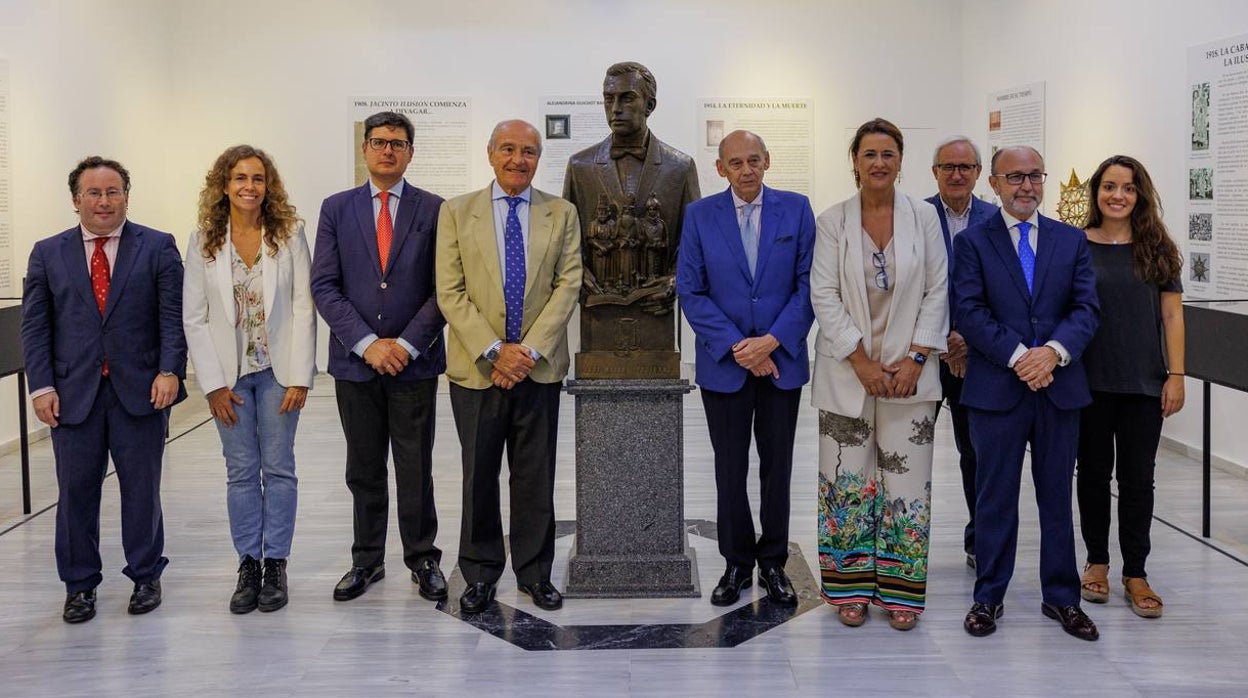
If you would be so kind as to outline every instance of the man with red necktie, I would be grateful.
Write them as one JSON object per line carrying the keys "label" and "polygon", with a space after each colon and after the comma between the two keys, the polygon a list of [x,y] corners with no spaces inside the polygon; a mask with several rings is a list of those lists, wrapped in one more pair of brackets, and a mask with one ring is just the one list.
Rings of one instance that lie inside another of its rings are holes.
{"label": "man with red necktie", "polygon": [[342,602],[359,596],[385,575],[384,557],[389,508],[387,453],[393,453],[399,530],[406,564],[422,598],[441,601],[448,594],[440,564],[441,552],[434,544],[437,528],[432,479],[432,456],[437,382],[446,365],[442,329],[445,323],[436,301],[434,285],[434,243],[441,198],[405,182],[404,173],[413,156],[414,125],[404,115],[382,111],[365,119],[361,148],[370,176],[365,185],[329,196],[321,207],[310,285],[316,306],[331,330],[328,371],[333,376],[340,416],[347,443],[346,480],[353,499],[354,538],[351,567],[334,588],[333,598]]}
{"label": "man with red necktie", "polygon": [[80,224],[37,243],[31,253],[24,290],[22,336],[24,357],[36,416],[50,427],[59,489],[55,549],[59,576],[68,590],[62,618],[69,623],[86,622],[95,616],[96,588],[103,579],[99,545],[99,516],[102,487],[110,456],[115,466],[121,498],[122,543],[127,563],[123,573],[136,584],[127,609],[132,615],[150,612],[162,603],[160,577],[169,560],[163,556],[164,533],[160,496],[161,470],[169,407],[183,399],[187,348],[181,324],[182,262],[172,236],[126,220],[130,175],[120,163],[95,156],[84,159],[70,174],[68,182]]}

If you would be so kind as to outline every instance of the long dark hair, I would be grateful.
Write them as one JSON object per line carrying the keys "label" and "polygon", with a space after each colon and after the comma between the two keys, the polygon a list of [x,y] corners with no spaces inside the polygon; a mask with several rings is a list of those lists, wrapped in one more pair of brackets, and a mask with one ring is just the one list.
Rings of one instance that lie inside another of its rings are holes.
{"label": "long dark hair", "polygon": [[1159,196],[1147,171],[1139,161],[1127,155],[1114,155],[1102,162],[1088,182],[1089,190],[1092,199],[1085,228],[1101,228],[1103,217],[1098,204],[1099,191],[1105,172],[1112,166],[1121,166],[1131,171],[1137,197],[1135,205],[1130,214],[1134,255],[1134,271],[1137,279],[1162,285],[1172,282],[1180,277],[1182,261],[1181,253],[1169,234],[1162,218],[1163,213]]}

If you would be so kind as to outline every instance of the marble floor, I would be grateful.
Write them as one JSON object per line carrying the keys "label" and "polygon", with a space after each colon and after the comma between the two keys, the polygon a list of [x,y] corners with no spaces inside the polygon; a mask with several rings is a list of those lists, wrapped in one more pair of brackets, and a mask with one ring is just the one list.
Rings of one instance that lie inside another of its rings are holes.
{"label": "marble floor", "polygon": [[[716,609],[703,599],[569,600],[561,611],[541,611],[519,593],[509,572],[501,581],[498,608],[470,621],[459,618],[453,594],[463,581],[451,570],[457,546],[460,484],[459,451],[444,385],[439,397],[435,454],[436,501],[442,526],[438,539],[452,584],[452,601],[436,604],[422,600],[402,568],[397,533],[389,541],[390,576],[353,602],[335,603],[329,592],[349,564],[351,532],[350,498],[342,479],[344,447],[330,381],[322,378],[304,411],[297,444],[301,499],[291,564],[291,605],[276,613],[235,616],[226,611],[237,568],[226,521],[224,475],[218,438],[197,395],[175,410],[163,486],[169,566],[164,576],[164,605],[147,617],[124,613],[131,584],[122,576],[115,478],[106,482],[102,522],[105,581],[99,590],[98,617],[85,625],[67,626],[59,618],[63,595],[52,557],[55,494],[50,443],[38,442],[32,450],[34,516],[21,515],[16,456],[0,457],[0,696],[333,696],[358,695],[477,696],[823,696],[877,694],[948,696],[1245,696],[1248,690],[1248,553],[1248,481],[1215,472],[1213,539],[1199,538],[1200,470],[1195,462],[1162,452],[1149,579],[1166,602],[1166,617],[1150,622],[1132,615],[1111,572],[1115,594],[1106,606],[1084,605],[1102,630],[1097,644],[1072,639],[1039,613],[1038,534],[1030,490],[1024,493],[1018,567],[997,635],[973,639],[960,628],[973,581],[959,547],[964,512],[948,421],[938,422],[928,609],[915,631],[900,634],[875,612],[863,628],[846,629],[818,599],[815,584],[815,410],[803,407],[793,480],[791,572],[804,597],[798,609],[778,609],[751,588],[736,608]],[[723,569],[714,538],[714,484],[700,401],[695,393],[685,402],[686,513],[705,595]],[[563,397],[556,505],[561,520],[574,513],[573,401]],[[566,569],[573,522],[561,521],[554,567],[558,586]]]}

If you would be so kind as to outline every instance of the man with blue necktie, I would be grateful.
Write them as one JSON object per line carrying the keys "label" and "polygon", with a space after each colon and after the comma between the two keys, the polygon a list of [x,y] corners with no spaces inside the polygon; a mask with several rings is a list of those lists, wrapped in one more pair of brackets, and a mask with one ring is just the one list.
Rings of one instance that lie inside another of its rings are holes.
{"label": "man with blue necktie", "polygon": [[[952,241],[963,230],[984,221],[998,213],[998,207],[975,196],[974,189],[982,168],[979,150],[969,138],[959,135],[943,138],[934,151],[932,169],[939,192],[926,200],[936,208],[942,231],[951,271],[954,263]],[[966,365],[967,348],[964,339],[953,324],[952,275],[950,271],[950,331],[947,339],[949,350],[940,356],[940,376],[943,395],[951,418],[961,474],[964,494],[969,516],[964,531],[964,549],[968,566],[975,568],[974,542],[976,456],[970,437],[968,411],[960,400]]]}
{"label": "man with blue necktie", "polygon": [[580,229],[575,208],[569,202],[531,187],[542,149],[539,131],[522,120],[499,122],[490,136],[486,153],[497,178],[489,187],[445,202],[439,214],[436,266],[437,299],[448,324],[447,365],[451,403],[462,448],[463,504],[458,565],[467,585],[458,603],[462,614],[480,613],[491,605],[507,560],[500,510],[499,478],[504,451],[508,460],[511,502],[510,549],[519,591],[530,596],[539,609],[560,609],[563,597],[550,581],[554,552],[555,523],[553,497],[560,389],[569,366],[567,326],[583,286]]}
{"label": "man with blue necktie", "polygon": [[[772,602],[795,606],[798,600],[784,568],[787,562],[792,454],[802,386],[810,379],[806,339],[814,319],[810,298],[809,278],[815,235],[815,218],[806,195],[763,187],[763,178],[771,159],[762,138],[747,131],[733,131],[720,142],[716,169],[730,183],[726,191],[690,204],[686,210],[678,257],[676,287],[684,314],[696,334],[696,380],[701,389],[715,461],[718,543],[728,567],[709,599],[714,606],[732,605],[751,582],[756,562],[760,582]],[[750,438],[754,434],[759,458],[761,537],[756,538],[747,492]]]}
{"label": "man with blue necktie", "polygon": [[995,152],[991,162],[991,185],[1002,201],[1002,213],[966,230],[954,239],[954,319],[969,348],[962,402],[970,411],[970,436],[978,459],[975,518],[976,579],[973,604],[963,626],[973,637],[990,635],[1004,611],[1004,596],[1014,568],[1018,525],[1018,501],[1023,459],[1030,444],[1032,469],[1041,526],[1041,558],[1042,614],[1058,621],[1066,632],[1085,641],[1099,638],[1095,624],[1080,608],[1080,582],[1076,563],[1071,501],[1080,409],[1092,401],[1080,357],[1097,329],[1099,308],[1088,245],[1083,231],[1038,214],[1046,176],[1043,159],[1034,148],[1013,145]]}

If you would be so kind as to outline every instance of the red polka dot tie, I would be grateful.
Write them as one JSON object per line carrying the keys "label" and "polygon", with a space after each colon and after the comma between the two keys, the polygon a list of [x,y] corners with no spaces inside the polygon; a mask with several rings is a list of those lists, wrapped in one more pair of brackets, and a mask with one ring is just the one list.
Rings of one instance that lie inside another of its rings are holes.
{"label": "red polka dot tie", "polygon": [[[108,237],[97,237],[93,240],[95,247],[90,263],[91,280],[93,292],[101,315],[103,315],[106,305],[110,282],[110,269],[104,247],[107,242]],[[102,374],[108,376],[107,360],[105,360],[102,369]]]}
{"label": "red polka dot tie", "polygon": [[377,238],[381,271],[385,271],[387,264],[393,237],[393,223],[388,204],[389,191],[381,191],[378,195],[380,199],[380,210],[377,222]]}

